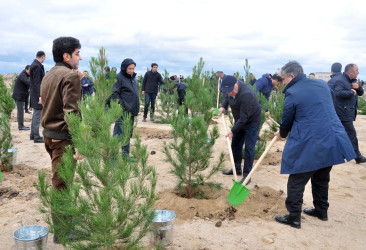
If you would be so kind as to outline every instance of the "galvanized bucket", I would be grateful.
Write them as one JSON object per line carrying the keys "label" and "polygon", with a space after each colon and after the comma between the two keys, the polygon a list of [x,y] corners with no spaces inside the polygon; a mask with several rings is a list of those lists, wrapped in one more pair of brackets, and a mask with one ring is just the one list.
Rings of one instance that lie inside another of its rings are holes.
{"label": "galvanized bucket", "polygon": [[155,216],[153,221],[151,225],[151,229],[152,229],[150,241],[156,246],[165,246],[171,244],[173,240],[173,234],[174,222],[176,215],[174,211],[164,210],[155,210]]}
{"label": "galvanized bucket", "polygon": [[35,225],[23,226],[22,224],[22,227],[14,232],[13,237],[15,241],[16,247],[17,250],[41,250],[46,249],[47,242],[48,236],[48,228],[40,225]]}
{"label": "galvanized bucket", "polygon": [[18,148],[9,148],[8,150],[8,154],[12,157],[11,158],[12,165],[15,165],[17,157],[17,154]]}

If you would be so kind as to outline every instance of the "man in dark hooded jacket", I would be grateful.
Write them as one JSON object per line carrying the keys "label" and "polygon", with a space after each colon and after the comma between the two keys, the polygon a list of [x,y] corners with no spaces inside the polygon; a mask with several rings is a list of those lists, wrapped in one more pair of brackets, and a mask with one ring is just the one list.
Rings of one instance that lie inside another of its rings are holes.
{"label": "man in dark hooded jacket", "polygon": [[259,92],[265,96],[267,100],[269,100],[270,94],[273,88],[278,89],[278,86],[282,81],[281,77],[277,74],[274,74],[273,76],[270,74],[264,74],[260,79],[256,80],[255,84],[256,88],[256,92]]}
{"label": "man in dark hooded jacket", "polygon": [[134,120],[138,114],[140,105],[139,100],[139,92],[138,87],[135,80],[136,73],[134,71],[136,64],[132,59],[128,58],[122,61],[121,67],[121,71],[116,75],[117,82],[114,83],[111,98],[117,100],[121,106],[124,112],[123,116],[118,119],[115,124],[113,134],[115,136],[119,136],[123,137],[126,132],[122,130],[122,125],[124,120],[130,115],[131,131],[129,131],[129,136],[127,145],[122,146],[122,151],[124,155],[129,156],[130,148],[130,139],[132,136]]}
{"label": "man in dark hooded jacket", "polygon": [[17,109],[17,113],[18,129],[21,130],[28,130],[31,128],[24,126],[24,110],[25,102],[28,96],[28,92],[30,84],[29,76],[30,74],[30,65],[27,65],[25,68],[16,79],[13,94],[12,96],[16,103]]}

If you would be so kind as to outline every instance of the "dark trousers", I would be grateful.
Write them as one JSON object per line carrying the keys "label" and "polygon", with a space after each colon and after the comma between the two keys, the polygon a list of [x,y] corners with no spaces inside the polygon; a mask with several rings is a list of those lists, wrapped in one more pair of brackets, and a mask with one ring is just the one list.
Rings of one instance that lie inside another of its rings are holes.
{"label": "dark trousers", "polygon": [[18,129],[19,129],[24,126],[24,102],[15,100],[17,108],[17,113]]}
{"label": "dark trousers", "polygon": [[352,121],[341,121],[351,142],[352,144],[357,157],[361,156],[361,154],[359,150],[357,135],[355,128]]}
{"label": "dark trousers", "polygon": [[29,104],[29,91],[27,95],[26,94],[26,99],[24,103],[24,107],[26,112],[30,110],[28,110]]}
{"label": "dark trousers", "polygon": [[30,138],[34,138],[32,139],[37,140],[41,139],[41,137],[39,133],[39,130],[41,118],[41,114],[42,110],[34,109],[33,110],[33,114],[31,123]]}
{"label": "dark trousers", "polygon": [[232,138],[232,144],[231,144],[233,155],[235,166],[237,172],[241,172],[241,165],[242,159],[243,145],[245,144],[244,164],[243,177],[247,176],[251,170],[254,161],[255,151],[255,147],[257,140],[258,135],[259,125],[254,127],[245,129],[239,132],[234,134]]}
{"label": "dark trousers", "polygon": [[328,199],[328,194],[330,177],[330,173],[332,166],[324,168],[318,170],[305,173],[295,174],[290,174],[288,180],[287,186],[287,190],[286,207],[290,214],[289,219],[295,221],[300,221],[301,217],[301,213],[303,200],[303,195],[305,187],[309,180],[311,179],[312,188],[313,204],[317,212],[321,215],[327,215],[327,211],[329,206]]}
{"label": "dark trousers", "polygon": [[[65,151],[65,147],[72,144],[72,140],[53,140],[49,138],[45,137],[44,136],[44,141],[46,150],[49,154],[51,158],[52,166],[52,185],[56,188],[54,189],[60,190],[66,188],[66,184],[58,174],[58,168],[62,167],[62,157]],[[75,163],[76,165],[76,160]]]}
{"label": "dark trousers", "polygon": [[[125,141],[123,143],[122,148],[122,152],[125,156],[129,156],[130,150],[130,138],[132,137],[133,131],[134,120],[134,116],[131,115],[130,123],[131,127],[131,129],[129,135]],[[125,118],[126,117],[122,116],[116,121],[113,132],[113,136],[119,136],[123,141],[126,131],[123,131],[123,125],[122,125]]]}
{"label": "dark trousers", "polygon": [[149,107],[150,101],[151,103],[151,109],[150,114],[152,118],[155,110],[155,102],[157,95],[157,93],[149,93],[145,92],[145,101],[144,114],[144,118],[147,118],[147,115]]}
{"label": "dark trousers", "polygon": [[[185,109],[185,114],[188,114],[188,108],[185,104],[185,97],[186,93],[185,90],[183,91],[178,91],[178,109],[180,109],[180,106],[184,105]],[[180,112],[180,110],[177,111]]]}

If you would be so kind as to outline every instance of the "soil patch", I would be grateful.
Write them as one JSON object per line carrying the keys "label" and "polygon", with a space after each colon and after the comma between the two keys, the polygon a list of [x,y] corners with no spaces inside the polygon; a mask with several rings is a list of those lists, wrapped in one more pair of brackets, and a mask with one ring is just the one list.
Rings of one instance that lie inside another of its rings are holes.
{"label": "soil patch", "polygon": [[139,133],[142,138],[151,139],[171,139],[173,138],[169,130],[161,130],[154,128],[139,127],[135,129],[135,130],[139,132]]}
{"label": "soil patch", "polygon": [[174,190],[167,190],[158,194],[160,199],[156,202],[155,209],[174,210],[177,215],[177,218],[184,220],[197,219],[196,217],[207,220],[228,220],[248,218],[259,218],[272,221],[275,215],[287,213],[284,206],[285,196],[283,190],[277,191],[267,186],[260,187],[255,185],[246,199],[241,205],[234,207],[230,206],[227,200],[227,197],[230,190],[224,189],[215,192],[216,195],[209,199],[187,199],[178,196]]}

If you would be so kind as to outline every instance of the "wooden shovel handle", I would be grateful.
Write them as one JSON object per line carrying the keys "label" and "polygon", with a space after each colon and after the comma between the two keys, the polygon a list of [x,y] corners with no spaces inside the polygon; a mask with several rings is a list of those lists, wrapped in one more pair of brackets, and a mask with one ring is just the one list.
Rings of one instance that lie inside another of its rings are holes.
{"label": "wooden shovel handle", "polygon": [[276,125],[280,127],[280,125],[272,118],[270,117],[272,116],[268,116],[269,119]]}
{"label": "wooden shovel handle", "polygon": [[218,84],[217,97],[217,109],[218,107],[219,101],[219,97],[220,87],[219,89],[220,85],[220,79],[218,79]]}
{"label": "wooden shovel handle", "polygon": [[274,137],[261,156],[257,161],[255,165],[252,169],[248,175],[245,179],[245,181],[242,180],[241,183],[243,183],[244,187],[247,184],[251,177],[254,172],[261,163],[267,154],[269,150],[273,145],[276,141],[277,140],[277,136],[274,136]]}
{"label": "wooden shovel handle", "polygon": [[225,135],[230,154],[230,158],[232,166],[233,173],[235,181],[237,181],[237,177],[235,165],[232,151],[231,146],[231,144],[229,138],[227,137],[226,136],[228,133],[225,120],[224,114],[222,114],[222,120],[225,131]]}

